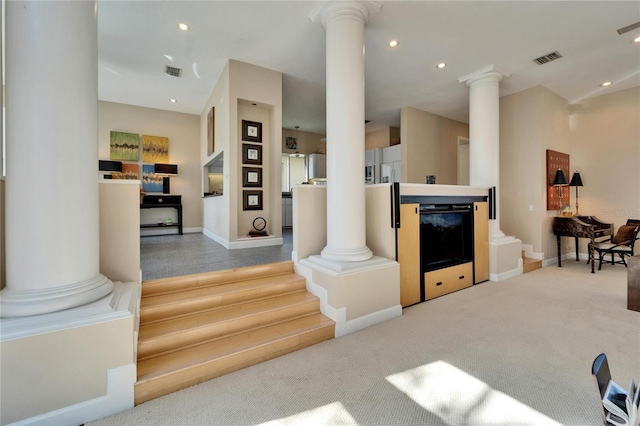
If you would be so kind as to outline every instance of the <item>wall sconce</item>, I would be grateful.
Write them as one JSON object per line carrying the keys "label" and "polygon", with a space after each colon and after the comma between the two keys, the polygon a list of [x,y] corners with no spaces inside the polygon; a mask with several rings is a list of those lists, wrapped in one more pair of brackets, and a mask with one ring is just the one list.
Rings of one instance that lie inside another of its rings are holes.
{"label": "wall sconce", "polygon": [[178,166],[173,164],[160,164],[156,163],[154,166],[154,173],[160,175],[167,175],[163,177],[163,194],[170,194],[170,179],[168,175],[178,175]]}
{"label": "wall sconce", "polygon": [[559,197],[559,202],[560,208],[559,212],[561,212],[564,207],[563,198],[563,191],[562,187],[568,184],[566,177],[561,169],[557,169],[553,183],[551,184],[556,187],[558,191]]}
{"label": "wall sconce", "polygon": [[576,171],[573,175],[569,184],[570,187],[575,187],[576,191],[576,211],[575,215],[578,216],[579,214],[578,205],[579,207],[578,198],[579,198],[578,191],[578,187],[579,187],[583,186],[583,182],[582,182],[580,174]]}

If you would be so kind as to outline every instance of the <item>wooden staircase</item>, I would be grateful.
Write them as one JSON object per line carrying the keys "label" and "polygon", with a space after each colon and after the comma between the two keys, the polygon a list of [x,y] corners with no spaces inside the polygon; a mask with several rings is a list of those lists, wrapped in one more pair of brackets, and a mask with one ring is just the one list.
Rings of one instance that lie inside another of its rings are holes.
{"label": "wooden staircase", "polygon": [[525,252],[526,251],[522,250],[523,268],[523,273],[531,272],[531,271],[542,268],[542,260],[534,259],[525,257]]}
{"label": "wooden staircase", "polygon": [[306,291],[305,280],[293,271],[293,262],[278,263],[162,279],[143,282],[138,343],[137,381],[135,385],[135,405],[149,400],[335,337],[335,323],[321,314],[319,308],[319,299]]}

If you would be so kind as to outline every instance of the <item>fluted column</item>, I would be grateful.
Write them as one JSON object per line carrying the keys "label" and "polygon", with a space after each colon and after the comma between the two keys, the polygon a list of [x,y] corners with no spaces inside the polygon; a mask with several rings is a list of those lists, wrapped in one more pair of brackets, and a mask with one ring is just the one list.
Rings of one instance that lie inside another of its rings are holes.
{"label": "fluted column", "polygon": [[470,120],[469,124],[470,142],[469,146],[470,160],[470,186],[489,187],[495,186],[498,195],[496,199],[496,218],[489,221],[489,236],[493,240],[506,236],[500,229],[499,180],[499,83],[503,77],[511,75],[497,66],[491,65],[459,79],[461,83],[466,83],[470,90]]}
{"label": "fluted column", "polygon": [[6,217],[6,249],[7,287],[2,291],[0,304],[2,317],[26,316],[47,313],[84,305],[108,295],[114,284],[99,272],[99,218],[97,168],[98,149],[97,136],[97,8],[96,2],[59,2],[11,1],[6,3],[6,72],[7,138]]}
{"label": "fluted column", "polygon": [[330,1],[323,4],[314,16],[322,22],[326,30],[326,51],[327,165],[327,244],[320,254],[324,260],[344,262],[366,261],[372,257],[372,252],[366,245],[364,169],[365,135],[364,127],[365,113],[364,84],[364,27],[370,15],[381,7],[378,2],[364,1]]}

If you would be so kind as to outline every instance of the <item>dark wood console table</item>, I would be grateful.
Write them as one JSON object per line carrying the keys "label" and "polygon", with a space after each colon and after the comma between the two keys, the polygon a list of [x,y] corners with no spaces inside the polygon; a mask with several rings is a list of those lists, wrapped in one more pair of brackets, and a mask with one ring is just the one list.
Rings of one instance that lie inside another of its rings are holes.
{"label": "dark wood console table", "polygon": [[570,237],[575,237],[576,257],[576,261],[579,261],[579,249],[578,238],[586,238],[590,240],[589,249],[589,260],[591,264],[591,272],[594,273],[594,260],[593,249],[594,239],[608,235],[613,235],[613,224],[603,222],[594,216],[580,216],[566,217],[558,216],[554,218],[552,227],[557,239],[557,245],[558,267],[562,266],[561,259],[561,236]]}
{"label": "dark wood console table", "polygon": [[174,227],[178,227],[179,234],[183,236],[182,208],[181,195],[161,195],[144,195],[139,209],[168,208],[176,208],[178,216],[177,222],[167,225],[166,223],[160,224],[155,223],[153,224],[141,224],[139,228],[153,228]]}

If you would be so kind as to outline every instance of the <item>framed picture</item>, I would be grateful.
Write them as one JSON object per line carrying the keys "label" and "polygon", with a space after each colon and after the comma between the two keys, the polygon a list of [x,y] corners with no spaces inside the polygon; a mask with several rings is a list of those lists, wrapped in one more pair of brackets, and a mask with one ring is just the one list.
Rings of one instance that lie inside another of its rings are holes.
{"label": "framed picture", "polygon": [[553,183],[557,170],[563,170],[565,177],[569,177],[570,163],[570,155],[550,150],[546,150],[547,197],[547,210],[559,210],[565,207],[565,205],[570,204],[570,189],[568,185],[557,187],[553,186]]}
{"label": "framed picture", "polygon": [[286,148],[292,150],[297,149],[297,138],[293,137],[286,137]]}
{"label": "framed picture", "polygon": [[252,121],[242,120],[242,140],[254,142],[258,142],[258,143],[262,142],[262,123],[254,122]]}
{"label": "framed picture", "polygon": [[263,210],[262,203],[262,190],[243,190],[243,210]]}
{"label": "framed picture", "polygon": [[207,119],[207,150],[209,156],[215,151],[215,107],[212,107],[208,114]]}
{"label": "framed picture", "polygon": [[130,133],[111,131],[110,134],[110,159],[114,160],[135,161],[139,161],[139,135]]}
{"label": "framed picture", "polygon": [[258,145],[242,144],[242,152],[243,164],[262,165],[262,146]]}
{"label": "framed picture", "polygon": [[255,187],[262,188],[262,168],[248,167],[242,167],[243,181],[243,187]]}
{"label": "framed picture", "polygon": [[166,137],[144,135],[142,136],[143,144],[143,156],[142,161],[149,163],[168,163],[169,159],[168,152],[168,138]]}

